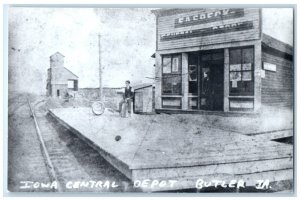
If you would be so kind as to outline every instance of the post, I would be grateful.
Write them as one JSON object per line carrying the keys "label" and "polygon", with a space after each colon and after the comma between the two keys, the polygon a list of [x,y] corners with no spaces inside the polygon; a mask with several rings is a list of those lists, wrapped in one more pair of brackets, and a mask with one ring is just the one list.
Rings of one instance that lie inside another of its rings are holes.
{"label": "post", "polygon": [[156,53],[155,56],[156,61],[155,68],[155,109],[161,109],[162,107],[162,99],[161,94],[162,86],[161,86],[163,82],[162,81],[162,58],[160,54],[158,53]]}
{"label": "post", "polygon": [[229,110],[229,86],[230,82],[229,79],[229,50],[230,49],[226,48],[224,50],[224,112],[228,112]]}
{"label": "post", "polygon": [[261,43],[260,41],[256,43],[254,47],[254,59],[255,57],[254,66],[255,66],[254,69],[254,110],[255,112],[259,112],[261,108],[261,72],[262,66],[261,68],[262,62],[262,56],[261,58],[262,51],[261,47]]}
{"label": "post", "polygon": [[189,86],[188,63],[188,54],[186,53],[182,53],[182,96],[182,110],[187,110],[188,108],[188,91]]}
{"label": "post", "polygon": [[101,57],[101,36],[102,35],[98,34],[98,41],[99,57],[99,98],[101,102],[102,100],[103,93],[102,86],[102,72]]}

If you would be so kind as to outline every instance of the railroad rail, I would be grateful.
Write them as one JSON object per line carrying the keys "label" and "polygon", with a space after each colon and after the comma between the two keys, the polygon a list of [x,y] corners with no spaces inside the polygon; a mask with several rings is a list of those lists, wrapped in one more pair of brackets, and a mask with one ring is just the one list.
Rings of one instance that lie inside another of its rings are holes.
{"label": "railroad rail", "polygon": [[60,183],[59,181],[53,165],[48,152],[47,148],[46,148],[44,140],[42,136],[41,131],[39,127],[35,113],[34,108],[33,109],[29,100],[29,98],[27,98],[27,101],[30,109],[31,115],[32,119],[33,118],[39,141],[41,145],[41,149],[45,160],[46,167],[48,171],[50,178],[52,181],[56,181],[57,183],[57,190],[58,192],[62,192],[62,188]]}

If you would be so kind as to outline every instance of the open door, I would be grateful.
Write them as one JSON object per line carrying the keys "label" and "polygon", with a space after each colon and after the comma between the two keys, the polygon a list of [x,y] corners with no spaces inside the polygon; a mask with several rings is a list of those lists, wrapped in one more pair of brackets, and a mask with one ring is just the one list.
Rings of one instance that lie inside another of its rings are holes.
{"label": "open door", "polygon": [[200,84],[199,89],[200,87],[200,92],[199,101],[200,109],[205,110],[219,111],[223,111],[224,84],[224,54],[222,50],[217,52],[201,52],[200,55]]}

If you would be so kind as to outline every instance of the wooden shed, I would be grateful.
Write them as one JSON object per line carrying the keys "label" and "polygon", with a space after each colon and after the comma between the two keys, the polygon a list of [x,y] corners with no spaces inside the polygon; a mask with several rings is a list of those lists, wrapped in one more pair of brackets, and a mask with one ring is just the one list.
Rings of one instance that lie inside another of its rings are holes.
{"label": "wooden shed", "polygon": [[134,112],[137,113],[151,113],[155,112],[155,101],[154,103],[155,97],[155,86],[152,84],[143,84],[139,85],[133,86],[134,92]]}

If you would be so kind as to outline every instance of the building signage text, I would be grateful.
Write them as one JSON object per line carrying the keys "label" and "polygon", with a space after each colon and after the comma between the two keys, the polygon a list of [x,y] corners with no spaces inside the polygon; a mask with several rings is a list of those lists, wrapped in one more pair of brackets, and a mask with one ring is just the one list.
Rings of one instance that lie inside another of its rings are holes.
{"label": "building signage text", "polygon": [[190,38],[206,36],[220,34],[238,31],[242,31],[246,30],[253,29],[253,22],[251,21],[246,21],[242,22],[234,23],[220,25],[207,28],[197,29],[184,31],[169,33],[160,35],[160,41],[166,41],[179,39]]}
{"label": "building signage text", "polygon": [[175,19],[175,28],[189,26],[200,24],[210,23],[211,22],[218,21],[235,18],[242,17],[244,16],[244,9],[238,8],[230,8],[232,9],[226,8],[228,9],[221,9],[216,11],[203,13],[192,15],[187,16],[178,18]]}

